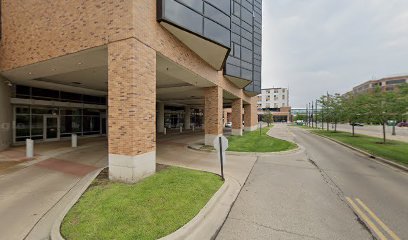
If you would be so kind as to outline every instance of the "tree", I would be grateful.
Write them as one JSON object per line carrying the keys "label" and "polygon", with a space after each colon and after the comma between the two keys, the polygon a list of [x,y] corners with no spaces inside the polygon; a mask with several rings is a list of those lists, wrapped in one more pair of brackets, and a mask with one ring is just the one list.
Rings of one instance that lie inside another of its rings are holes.
{"label": "tree", "polygon": [[318,101],[321,105],[321,107],[322,121],[327,123],[327,131],[329,131],[329,120],[330,122],[329,103],[330,95],[328,94],[326,95],[322,95]]}
{"label": "tree", "polygon": [[366,122],[365,121],[367,110],[367,96],[364,94],[356,95],[352,94],[351,94],[344,96],[342,101],[344,114],[344,120],[348,122],[352,127],[352,136],[355,136],[355,127],[356,123],[362,122]]}
{"label": "tree", "polygon": [[269,127],[272,122],[273,124],[273,116],[270,110],[267,110],[263,115],[263,120],[267,123],[268,127]]}
{"label": "tree", "polygon": [[373,122],[378,123],[382,125],[383,135],[383,143],[386,143],[386,124],[388,120],[393,120],[400,116],[404,115],[407,111],[406,102],[406,97],[402,96],[405,90],[391,91],[382,92],[381,88],[377,88],[372,92],[367,94],[367,111],[369,120]]}

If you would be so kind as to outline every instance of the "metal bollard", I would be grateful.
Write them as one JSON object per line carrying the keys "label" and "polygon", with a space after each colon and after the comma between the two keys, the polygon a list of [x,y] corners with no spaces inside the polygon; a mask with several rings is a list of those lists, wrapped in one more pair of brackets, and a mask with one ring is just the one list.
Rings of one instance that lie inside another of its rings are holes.
{"label": "metal bollard", "polygon": [[34,156],[34,141],[30,139],[26,139],[26,157],[29,158],[33,158]]}
{"label": "metal bollard", "polygon": [[73,148],[76,148],[77,146],[77,134],[73,133],[71,136],[71,144]]}
{"label": "metal bollard", "polygon": [[183,127],[181,125],[180,128],[180,133],[182,133],[183,129],[182,131]]}
{"label": "metal bollard", "polygon": [[195,132],[195,125],[192,125],[192,131]]}
{"label": "metal bollard", "polygon": [[163,132],[165,136],[167,133],[167,129],[165,127]]}

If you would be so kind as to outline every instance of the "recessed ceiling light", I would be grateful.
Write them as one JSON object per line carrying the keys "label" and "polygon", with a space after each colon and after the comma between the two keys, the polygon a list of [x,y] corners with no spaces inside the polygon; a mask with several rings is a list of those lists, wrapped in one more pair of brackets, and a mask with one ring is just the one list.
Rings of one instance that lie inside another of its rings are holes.
{"label": "recessed ceiling light", "polygon": [[78,65],[82,65],[82,62],[78,62]]}
{"label": "recessed ceiling light", "polygon": [[28,72],[29,75],[32,75],[32,72]]}
{"label": "recessed ceiling light", "polygon": [[56,69],[54,68],[52,68],[51,71],[56,71]]}

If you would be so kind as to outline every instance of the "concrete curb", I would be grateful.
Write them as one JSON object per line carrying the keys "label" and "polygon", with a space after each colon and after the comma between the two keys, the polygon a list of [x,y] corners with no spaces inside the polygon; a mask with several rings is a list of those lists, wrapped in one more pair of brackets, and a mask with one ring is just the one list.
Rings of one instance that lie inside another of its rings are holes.
{"label": "concrete curb", "polygon": [[[302,149],[298,146],[297,148],[289,150],[277,152],[246,152],[226,151],[226,155],[241,156],[251,156],[258,157],[276,155],[280,155],[293,153],[297,152]],[[187,149],[188,148],[195,151],[204,152],[214,153],[217,151],[213,150],[205,150],[199,149],[199,147],[198,146],[193,144],[194,145],[187,145]]]}
{"label": "concrete curb", "polygon": [[363,150],[356,148],[352,146],[339,141],[329,137],[322,135],[309,131],[310,132],[315,135],[332,141],[343,146],[344,146],[368,157],[379,162],[386,164],[403,171],[408,172],[408,167],[398,163],[373,155]]}
{"label": "concrete curb", "polygon": [[[202,239],[214,239],[222,226],[230,211],[238,195],[241,188],[240,184],[232,178],[226,177],[225,181],[221,187],[212,197],[196,216],[185,225],[176,231],[160,239],[163,240]],[[59,231],[63,220],[66,215],[79,199],[93,181],[103,169],[103,168],[88,175],[87,181],[77,193],[77,194],[56,219],[52,227],[50,237],[53,240],[65,240]]]}
{"label": "concrete curb", "polygon": [[224,183],[221,187],[200,211],[196,216],[185,225],[173,233],[162,238],[159,239],[164,240],[179,240],[190,239],[194,240],[201,239],[206,240],[215,238],[228,215],[240,191],[241,187],[237,181],[231,178],[226,178]]}
{"label": "concrete curb", "polygon": [[100,173],[104,168],[101,168],[89,174],[83,179],[81,180],[85,181],[84,185],[78,190],[76,195],[71,201],[59,215],[55,220],[51,230],[50,237],[53,240],[65,240],[62,236],[60,232],[60,228],[63,220],[66,215],[69,211],[75,204],[80,198],[84,192],[88,189],[89,186],[93,181]]}

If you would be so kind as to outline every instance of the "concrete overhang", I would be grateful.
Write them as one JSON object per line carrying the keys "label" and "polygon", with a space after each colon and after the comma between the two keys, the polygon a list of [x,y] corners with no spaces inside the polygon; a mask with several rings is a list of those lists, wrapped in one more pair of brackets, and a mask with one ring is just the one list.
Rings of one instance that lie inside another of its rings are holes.
{"label": "concrete overhang", "polygon": [[236,86],[239,88],[243,89],[244,88],[252,82],[252,80],[248,80],[224,74],[225,78],[226,78],[230,81]]}
{"label": "concrete overhang", "polygon": [[164,20],[159,20],[160,24],[166,29],[180,40],[184,44],[193,51],[211,66],[217,70],[221,70],[224,66],[225,62],[230,50],[229,48],[197,34],[186,29],[177,26],[168,21]]}

